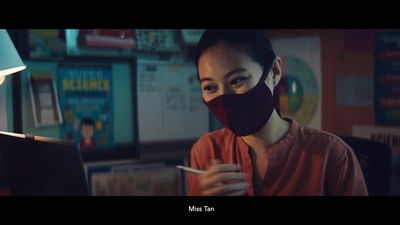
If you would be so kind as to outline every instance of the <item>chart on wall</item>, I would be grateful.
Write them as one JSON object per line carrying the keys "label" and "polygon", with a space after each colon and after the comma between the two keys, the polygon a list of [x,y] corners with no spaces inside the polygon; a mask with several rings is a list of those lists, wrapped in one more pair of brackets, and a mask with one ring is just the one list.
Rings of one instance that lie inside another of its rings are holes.
{"label": "chart on wall", "polygon": [[396,126],[400,125],[400,32],[380,32],[376,34],[376,46],[374,58],[375,62],[374,73],[374,81],[375,115],[375,123],[382,125],[392,125]]}
{"label": "chart on wall", "polygon": [[301,124],[317,129],[321,129],[321,68],[320,41],[319,37],[305,37],[301,38],[294,38],[272,39],[271,40],[276,55],[282,57],[282,77],[278,86],[279,90],[281,112],[282,116],[292,118]]}
{"label": "chart on wall", "polygon": [[202,101],[201,87],[198,81],[196,67],[191,63],[172,63],[168,61],[138,60],[137,65],[137,91],[139,138],[140,142],[164,141],[193,139],[197,139],[202,135],[209,131],[209,115],[208,110]]}

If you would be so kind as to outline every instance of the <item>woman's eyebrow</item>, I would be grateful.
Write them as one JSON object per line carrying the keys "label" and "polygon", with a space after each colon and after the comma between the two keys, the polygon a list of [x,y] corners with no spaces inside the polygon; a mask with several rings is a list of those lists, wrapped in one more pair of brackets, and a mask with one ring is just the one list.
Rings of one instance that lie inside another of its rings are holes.
{"label": "woman's eyebrow", "polygon": [[[235,69],[229,72],[224,75],[225,78],[230,76],[234,74],[239,72],[246,71],[246,69],[242,68],[238,68],[236,69]],[[201,84],[204,81],[212,81],[213,79],[209,77],[204,77],[206,78],[201,78],[200,81]]]}

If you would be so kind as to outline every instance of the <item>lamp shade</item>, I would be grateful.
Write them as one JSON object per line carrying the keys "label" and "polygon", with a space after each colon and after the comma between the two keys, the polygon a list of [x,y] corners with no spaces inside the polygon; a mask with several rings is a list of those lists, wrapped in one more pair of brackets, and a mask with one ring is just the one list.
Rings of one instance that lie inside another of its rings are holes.
{"label": "lamp shade", "polygon": [[12,41],[6,29],[0,29],[0,85],[4,79],[4,76],[18,72],[26,68],[26,66],[23,62]]}

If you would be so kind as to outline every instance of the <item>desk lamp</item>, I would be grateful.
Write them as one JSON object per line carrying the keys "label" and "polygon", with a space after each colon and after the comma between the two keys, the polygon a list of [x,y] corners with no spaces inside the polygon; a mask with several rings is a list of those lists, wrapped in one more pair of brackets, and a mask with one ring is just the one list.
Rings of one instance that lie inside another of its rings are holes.
{"label": "desk lamp", "polygon": [[20,71],[26,68],[26,66],[21,59],[21,58],[16,49],[8,33],[5,29],[0,29],[0,85],[2,84],[4,80],[6,75],[9,75]]}

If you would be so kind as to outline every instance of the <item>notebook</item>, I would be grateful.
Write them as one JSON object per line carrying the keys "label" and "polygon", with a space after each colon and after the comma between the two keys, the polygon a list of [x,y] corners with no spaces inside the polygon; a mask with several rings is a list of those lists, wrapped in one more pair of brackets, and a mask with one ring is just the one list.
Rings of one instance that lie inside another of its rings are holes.
{"label": "notebook", "polygon": [[0,164],[2,164],[6,180],[11,196],[89,196],[90,192],[83,163],[81,152],[77,143],[64,140],[45,137],[6,132],[0,132]]}

